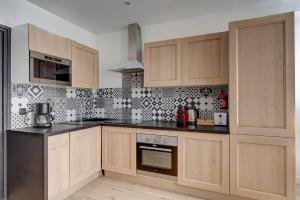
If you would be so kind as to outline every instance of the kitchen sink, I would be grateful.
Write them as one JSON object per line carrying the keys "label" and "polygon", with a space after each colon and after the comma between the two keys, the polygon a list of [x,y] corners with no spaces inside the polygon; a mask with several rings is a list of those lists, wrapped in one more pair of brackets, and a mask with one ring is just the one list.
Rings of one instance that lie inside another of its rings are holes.
{"label": "kitchen sink", "polygon": [[71,121],[67,122],[64,122],[64,124],[75,125],[88,125],[95,124],[95,122],[91,121]]}
{"label": "kitchen sink", "polygon": [[102,122],[107,121],[111,121],[114,119],[106,118],[86,118],[88,119],[83,119],[83,121],[90,122]]}

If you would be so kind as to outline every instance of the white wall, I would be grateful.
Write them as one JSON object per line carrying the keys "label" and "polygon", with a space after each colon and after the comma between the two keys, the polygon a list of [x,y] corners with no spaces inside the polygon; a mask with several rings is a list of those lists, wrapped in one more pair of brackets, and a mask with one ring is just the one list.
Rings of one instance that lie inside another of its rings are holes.
{"label": "white wall", "polygon": [[9,27],[13,27],[19,25],[27,23],[31,23],[36,25],[47,30],[50,30],[55,33],[68,38],[76,40],[84,44],[94,47],[95,45],[95,39],[97,37],[93,34],[65,20],[59,17],[24,0],[0,0],[0,24],[5,25]]}
{"label": "white wall", "polygon": [[120,32],[116,32],[102,35],[97,37],[96,42],[97,47],[99,50],[99,66],[100,64],[99,77],[100,81],[99,82],[101,88],[117,88],[122,86],[122,75],[119,73],[107,71],[110,67],[117,64],[124,63],[128,58],[127,54],[128,38],[127,40],[128,35],[127,31],[122,31]]}
{"label": "white wall", "polygon": [[297,183],[300,183],[300,12],[296,12],[295,15],[295,76],[296,86],[295,90],[296,98],[296,155],[297,175]]}
{"label": "white wall", "polygon": [[[232,21],[279,13],[296,10],[300,10],[300,3],[290,2],[291,3],[266,5],[259,7],[250,7],[233,11],[210,15],[167,23],[148,26],[142,26],[142,38],[143,42],[149,42],[169,39],[216,32],[224,31],[228,31],[228,23]],[[124,62],[127,58],[127,44],[122,40],[127,40],[127,32],[125,31],[102,35],[98,35],[96,39],[96,45],[100,52],[100,87],[121,87],[121,75],[117,74],[114,72],[108,72],[109,67],[115,64]]]}

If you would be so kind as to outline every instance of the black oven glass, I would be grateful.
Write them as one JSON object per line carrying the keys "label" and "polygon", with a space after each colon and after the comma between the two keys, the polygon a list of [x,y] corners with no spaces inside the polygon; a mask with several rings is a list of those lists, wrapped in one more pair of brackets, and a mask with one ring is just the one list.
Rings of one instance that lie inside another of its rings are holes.
{"label": "black oven glass", "polygon": [[70,66],[58,63],[48,61],[39,59],[38,58],[34,58],[33,60],[34,72],[33,74],[34,78],[45,79],[49,80],[58,81],[70,82]]}
{"label": "black oven glass", "polygon": [[137,169],[139,170],[151,172],[164,174],[167,175],[177,176],[177,147],[175,146],[158,145],[154,144],[141,143],[137,143]]}

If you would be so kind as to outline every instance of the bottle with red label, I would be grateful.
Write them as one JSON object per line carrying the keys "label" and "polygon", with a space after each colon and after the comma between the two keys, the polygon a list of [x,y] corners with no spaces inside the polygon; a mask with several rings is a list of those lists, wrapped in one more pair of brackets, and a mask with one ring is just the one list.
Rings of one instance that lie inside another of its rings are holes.
{"label": "bottle with red label", "polygon": [[219,108],[222,109],[227,109],[228,107],[228,96],[224,93],[226,92],[222,91],[219,93],[219,98],[220,104]]}

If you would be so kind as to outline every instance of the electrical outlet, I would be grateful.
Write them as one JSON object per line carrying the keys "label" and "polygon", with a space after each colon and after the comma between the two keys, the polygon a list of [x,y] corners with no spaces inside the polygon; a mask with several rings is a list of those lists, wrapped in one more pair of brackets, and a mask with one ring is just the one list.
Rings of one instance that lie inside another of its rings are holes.
{"label": "electrical outlet", "polygon": [[26,108],[20,108],[19,111],[20,116],[21,115],[25,115],[27,112]]}

